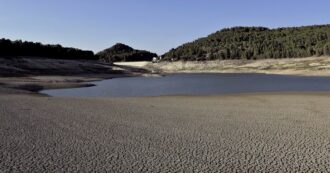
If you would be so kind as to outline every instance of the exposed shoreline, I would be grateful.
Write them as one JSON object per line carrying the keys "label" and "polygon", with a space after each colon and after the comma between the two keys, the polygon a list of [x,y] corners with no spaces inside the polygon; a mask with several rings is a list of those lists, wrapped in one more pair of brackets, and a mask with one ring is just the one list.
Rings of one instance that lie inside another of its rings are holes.
{"label": "exposed shoreline", "polygon": [[[121,77],[142,76],[167,75],[177,73],[255,73],[270,74],[287,75],[310,76],[330,76],[330,57],[316,57],[292,59],[247,61],[241,60],[210,61],[202,62],[162,62],[158,63],[144,62],[133,62],[117,63],[113,66],[108,64],[99,63],[95,61],[85,61],[63,60],[22,57],[18,57],[18,60],[11,60],[9,62],[4,58],[0,57],[0,61],[4,61],[4,64],[11,64],[16,66],[0,66],[4,73],[8,69],[13,74],[32,69],[30,76],[0,77],[0,92],[5,93],[7,92],[12,93],[18,92],[19,93],[35,93],[41,90],[46,89],[72,88],[79,87],[87,87],[92,85],[89,82]],[[26,68],[17,70],[17,66]],[[49,74],[38,75],[44,72]],[[46,69],[50,67],[55,70]],[[87,69],[91,70],[85,71]]]}
{"label": "exposed shoreline", "polygon": [[[308,58],[280,59],[251,60],[233,60],[211,61],[180,61],[170,62],[148,63],[143,64],[141,63],[137,66],[153,71],[163,73],[254,73],[271,74],[288,75],[311,76],[330,76],[330,57],[310,57]],[[135,63],[125,63],[128,65],[135,66]]]}
{"label": "exposed shoreline", "polygon": [[90,82],[113,78],[149,75],[153,75],[150,72],[144,69],[131,67],[113,65],[90,60],[73,60],[53,59],[38,57],[0,57],[0,93],[32,93],[34,94],[41,90],[46,89],[72,88],[79,87],[87,87],[92,86]]}

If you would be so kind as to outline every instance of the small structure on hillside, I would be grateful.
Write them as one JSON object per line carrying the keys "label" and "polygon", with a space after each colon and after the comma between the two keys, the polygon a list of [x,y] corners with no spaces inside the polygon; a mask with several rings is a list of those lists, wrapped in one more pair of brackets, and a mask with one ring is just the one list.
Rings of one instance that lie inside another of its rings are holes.
{"label": "small structure on hillside", "polygon": [[154,63],[158,63],[158,57],[153,57],[152,62]]}
{"label": "small structure on hillside", "polygon": [[162,59],[161,55],[160,57],[153,57],[152,61],[153,63],[157,63],[161,61]]}

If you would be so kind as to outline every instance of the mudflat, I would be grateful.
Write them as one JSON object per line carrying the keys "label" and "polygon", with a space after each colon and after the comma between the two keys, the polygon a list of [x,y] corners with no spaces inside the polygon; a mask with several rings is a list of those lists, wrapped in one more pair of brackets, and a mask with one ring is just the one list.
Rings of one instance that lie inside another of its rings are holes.
{"label": "mudflat", "polygon": [[177,96],[133,98],[57,98],[26,94],[0,94],[0,172],[72,172],[76,171],[91,172],[183,172],[307,172],[330,172],[330,94],[297,94],[246,94],[227,96]]}
{"label": "mudflat", "polygon": [[0,93],[16,93],[37,92],[44,89],[67,88],[92,86],[88,82],[96,81],[106,79],[122,77],[150,75],[152,74],[147,70],[135,67],[117,66],[110,64],[100,62],[96,60],[76,60],[72,59],[68,60],[62,59],[52,59],[40,57],[28,57],[24,56],[14,57],[4,57],[0,56]]}

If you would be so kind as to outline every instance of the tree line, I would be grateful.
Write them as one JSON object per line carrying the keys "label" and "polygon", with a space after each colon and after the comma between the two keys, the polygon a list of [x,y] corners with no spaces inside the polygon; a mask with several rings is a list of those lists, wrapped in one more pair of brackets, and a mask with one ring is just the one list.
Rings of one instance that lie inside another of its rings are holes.
{"label": "tree line", "polygon": [[171,50],[162,56],[164,60],[208,60],[245,59],[250,60],[248,59],[287,58],[294,58],[316,56],[330,55],[330,25],[317,25],[313,26],[296,27],[271,29],[263,27],[241,27],[227,28],[219,31],[208,36],[183,45]]}
{"label": "tree line", "polygon": [[65,59],[97,59],[92,51],[88,51],[82,50],[76,48],[72,48],[62,47],[63,46],[56,44],[58,45],[43,44],[36,42],[31,42],[18,40],[16,41],[12,41],[8,39],[0,39],[0,56],[6,56],[10,57],[15,56],[21,56],[42,57],[48,58]]}

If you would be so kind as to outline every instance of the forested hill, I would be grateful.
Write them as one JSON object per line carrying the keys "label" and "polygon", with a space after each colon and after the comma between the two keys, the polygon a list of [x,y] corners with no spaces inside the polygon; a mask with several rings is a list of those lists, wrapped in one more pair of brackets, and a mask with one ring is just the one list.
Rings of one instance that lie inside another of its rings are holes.
{"label": "forested hill", "polygon": [[0,39],[0,56],[10,57],[19,56],[26,56],[43,57],[47,58],[66,59],[96,59],[93,52],[91,51],[86,51],[74,48],[71,48],[63,47],[60,45],[55,45],[43,44],[36,42],[31,42],[18,40],[16,41],[12,41],[8,39]]}
{"label": "forested hill", "polygon": [[286,28],[270,29],[262,27],[237,27],[228,29],[224,29],[208,36],[208,37],[199,39],[190,43],[185,44],[175,49],[173,49],[164,55],[165,60],[175,59],[176,60],[211,60],[218,59],[222,60],[227,59],[254,59],[277,58],[290,58],[316,56],[330,55],[330,25],[316,25],[314,26],[310,26]]}
{"label": "forested hill", "polygon": [[104,50],[96,54],[98,55],[99,59],[105,62],[113,62],[132,61],[151,61],[153,57],[157,57],[157,54],[142,50],[136,50],[124,44],[118,43],[117,44],[110,48]]}

